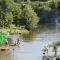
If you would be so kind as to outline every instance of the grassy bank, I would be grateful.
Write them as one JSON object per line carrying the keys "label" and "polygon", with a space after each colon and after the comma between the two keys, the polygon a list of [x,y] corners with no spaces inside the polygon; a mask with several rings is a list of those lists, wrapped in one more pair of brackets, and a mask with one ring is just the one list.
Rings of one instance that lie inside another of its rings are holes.
{"label": "grassy bank", "polygon": [[26,29],[22,29],[16,28],[8,29],[10,28],[0,28],[0,32],[9,32],[13,34],[18,34],[18,33],[22,34],[26,34],[30,32]]}

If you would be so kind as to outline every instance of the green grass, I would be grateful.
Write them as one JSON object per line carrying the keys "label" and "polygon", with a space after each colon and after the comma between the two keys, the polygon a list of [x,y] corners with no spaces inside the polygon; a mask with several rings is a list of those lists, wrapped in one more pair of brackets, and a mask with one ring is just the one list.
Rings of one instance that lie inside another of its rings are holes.
{"label": "green grass", "polygon": [[22,29],[14,28],[11,29],[7,28],[2,28],[1,27],[0,32],[7,32],[19,34],[18,33],[24,34],[25,33],[26,34],[30,32],[26,29]]}

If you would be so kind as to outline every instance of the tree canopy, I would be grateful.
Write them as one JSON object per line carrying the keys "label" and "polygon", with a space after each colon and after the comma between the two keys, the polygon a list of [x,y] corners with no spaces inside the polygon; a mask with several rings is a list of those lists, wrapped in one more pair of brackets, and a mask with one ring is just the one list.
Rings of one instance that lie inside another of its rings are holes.
{"label": "tree canopy", "polygon": [[[33,28],[37,26],[37,23],[38,23],[39,19],[37,15],[34,11],[32,7],[30,4],[26,4],[24,9],[24,7],[22,12],[22,18],[24,18],[24,20],[26,20],[27,23],[26,26],[27,28]],[[27,25],[28,24],[28,25]]]}
{"label": "tree canopy", "polygon": [[22,26],[20,25],[25,26],[25,28],[31,29],[36,27],[38,24],[39,23],[40,24],[42,22],[47,23],[51,23],[51,20],[55,21],[54,20],[55,17],[56,19],[56,10],[58,13],[58,18],[60,15],[60,6],[59,8],[60,4],[60,0],[41,0],[37,1],[31,0],[0,0],[0,27],[10,27],[11,24],[14,24],[16,26]]}
{"label": "tree canopy", "polygon": [[0,3],[0,27],[5,27],[5,26],[9,27],[10,25],[11,24],[12,24],[14,16],[15,17],[16,16],[20,16],[21,12],[20,5],[16,3],[12,0],[1,0]]}

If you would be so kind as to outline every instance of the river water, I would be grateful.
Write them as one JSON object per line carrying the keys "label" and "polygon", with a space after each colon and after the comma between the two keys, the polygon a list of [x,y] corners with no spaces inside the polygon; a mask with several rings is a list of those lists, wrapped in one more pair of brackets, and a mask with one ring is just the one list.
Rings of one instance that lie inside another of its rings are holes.
{"label": "river water", "polygon": [[[22,39],[22,40],[19,48],[15,48],[15,50],[14,50],[9,54],[4,53],[0,54],[0,60],[42,60],[42,58],[43,54],[41,53],[43,53],[42,50],[44,47],[45,46],[46,46],[51,43],[53,42],[51,41],[60,40],[60,28],[56,26],[56,27],[49,26],[51,27],[49,27],[45,26],[44,29],[42,27],[40,31],[39,29],[39,33],[35,36],[33,37],[32,41],[28,42],[23,40],[25,39]],[[48,56],[49,55],[53,55],[54,53],[53,51],[52,53],[52,48],[49,48]],[[16,38],[16,37],[15,36],[15,38]]]}

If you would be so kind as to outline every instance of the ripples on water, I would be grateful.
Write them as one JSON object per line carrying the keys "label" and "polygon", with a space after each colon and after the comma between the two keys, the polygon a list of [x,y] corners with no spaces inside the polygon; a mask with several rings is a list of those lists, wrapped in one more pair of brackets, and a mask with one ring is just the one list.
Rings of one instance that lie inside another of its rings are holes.
{"label": "ripples on water", "polygon": [[[28,42],[25,41],[21,42],[21,44],[20,48],[17,48],[13,51],[11,51],[13,52],[7,55],[4,55],[4,53],[0,54],[0,60],[38,60],[42,60],[42,50],[44,47],[45,46],[46,46],[51,43],[51,42],[56,40],[60,40],[60,28],[58,29],[57,27],[53,28],[54,27],[50,28],[52,27],[49,28],[45,27],[45,29],[41,28],[41,30],[38,30],[41,32],[39,33],[35,36],[33,37],[32,41]],[[55,54],[52,52],[52,48],[50,49],[49,47],[49,53],[47,54],[51,55]],[[13,37],[16,38],[16,37],[17,36]],[[47,29],[46,30],[46,28],[47,28]],[[59,48],[58,49],[59,51]],[[3,59],[1,59],[1,58],[2,58]]]}

